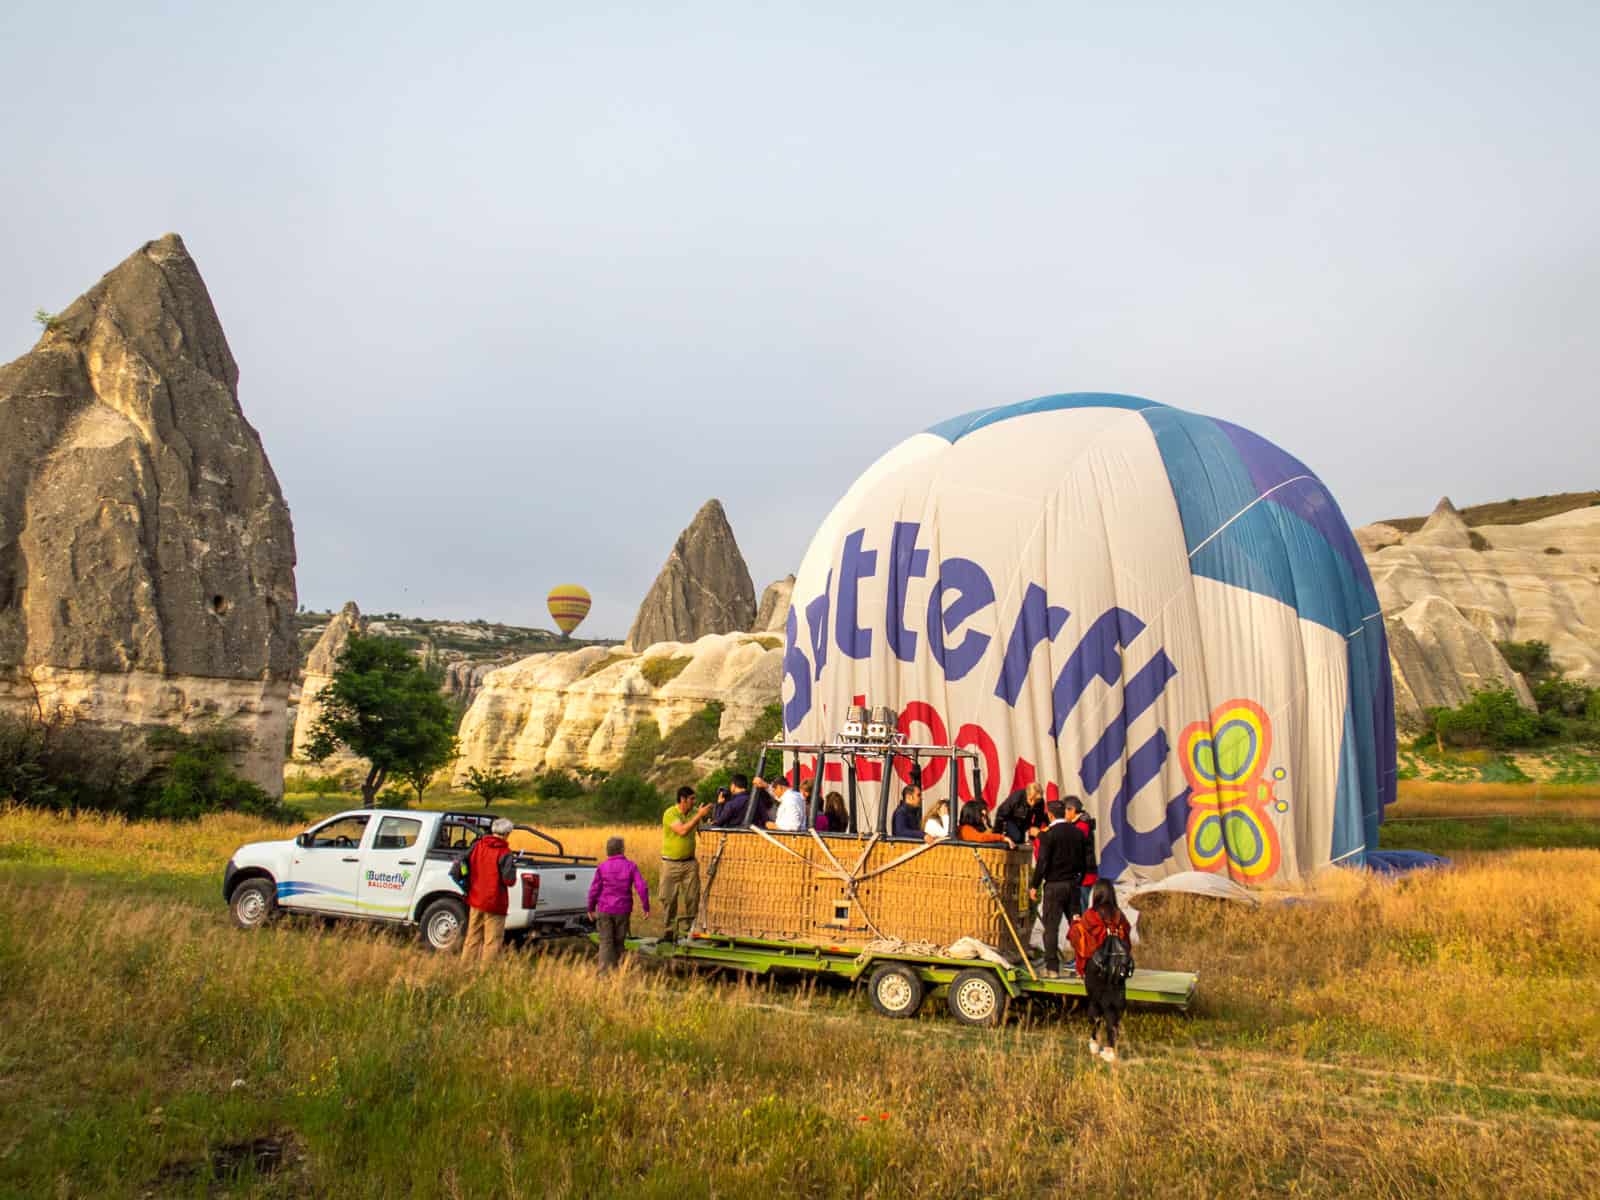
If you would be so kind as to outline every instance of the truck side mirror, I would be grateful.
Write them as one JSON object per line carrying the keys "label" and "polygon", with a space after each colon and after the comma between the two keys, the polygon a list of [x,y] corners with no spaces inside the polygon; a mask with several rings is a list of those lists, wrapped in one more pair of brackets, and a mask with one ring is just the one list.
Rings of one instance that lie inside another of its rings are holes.
{"label": "truck side mirror", "polygon": [[295,840],[295,844],[300,847],[308,847],[311,843],[311,835],[308,830],[296,836]]}

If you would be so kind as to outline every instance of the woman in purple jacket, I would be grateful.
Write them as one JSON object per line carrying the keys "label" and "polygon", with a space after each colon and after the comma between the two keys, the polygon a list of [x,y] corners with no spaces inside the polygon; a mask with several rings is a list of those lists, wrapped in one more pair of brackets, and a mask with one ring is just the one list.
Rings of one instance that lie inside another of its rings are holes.
{"label": "woman in purple jacket", "polygon": [[587,907],[589,916],[596,924],[599,937],[599,965],[602,972],[614,967],[619,961],[629,929],[632,906],[632,893],[637,890],[644,915],[649,916],[650,905],[647,885],[636,864],[624,856],[624,839],[613,835],[606,842],[606,860],[597,868],[589,889]]}

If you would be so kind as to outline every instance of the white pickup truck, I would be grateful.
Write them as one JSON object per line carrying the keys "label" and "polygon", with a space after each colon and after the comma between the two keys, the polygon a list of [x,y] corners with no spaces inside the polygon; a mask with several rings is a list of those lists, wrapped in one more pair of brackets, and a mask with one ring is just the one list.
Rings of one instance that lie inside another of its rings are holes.
{"label": "white pickup truck", "polygon": [[[418,927],[427,946],[445,952],[458,946],[465,930],[467,910],[463,892],[449,877],[449,868],[492,823],[490,814],[361,808],[331,816],[290,840],[241,845],[226,865],[222,890],[236,924],[245,929],[261,927],[281,911],[362,919]],[[551,853],[516,851],[516,878],[510,888],[506,933],[511,940],[588,933],[587,894],[597,864],[594,859],[566,854],[559,840],[521,825],[522,833],[549,844]]]}

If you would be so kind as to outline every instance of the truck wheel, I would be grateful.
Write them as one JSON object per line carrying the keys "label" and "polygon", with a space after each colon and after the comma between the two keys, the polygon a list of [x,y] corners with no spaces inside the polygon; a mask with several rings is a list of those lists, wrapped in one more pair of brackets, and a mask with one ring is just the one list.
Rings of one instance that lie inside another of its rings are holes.
{"label": "truck wheel", "polygon": [[266,879],[256,878],[245,881],[236,888],[230,901],[230,913],[236,925],[242,929],[257,929],[267,924],[277,914],[275,883]]}
{"label": "truck wheel", "polygon": [[459,948],[465,933],[467,916],[466,907],[458,900],[447,897],[432,901],[422,913],[420,923],[423,941],[429,949],[440,952],[450,952]]}
{"label": "truck wheel", "polygon": [[993,972],[983,969],[967,969],[959,973],[949,986],[948,1009],[959,1023],[971,1026],[996,1026],[1004,1019],[1008,998],[1006,992]]}
{"label": "truck wheel", "polygon": [[878,1012],[890,1018],[905,1019],[914,1016],[921,1004],[924,994],[923,982],[913,969],[899,964],[886,964],[877,968],[869,978],[868,989],[872,1004]]}

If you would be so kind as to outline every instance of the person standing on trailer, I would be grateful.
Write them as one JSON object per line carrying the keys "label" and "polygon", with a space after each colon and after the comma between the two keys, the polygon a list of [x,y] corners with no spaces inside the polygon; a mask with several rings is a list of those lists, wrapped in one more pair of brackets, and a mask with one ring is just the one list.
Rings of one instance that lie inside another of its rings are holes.
{"label": "person standing on trailer", "polygon": [[1044,790],[1038,782],[1030,782],[1026,787],[1014,790],[993,812],[993,829],[1003,834],[1015,845],[1023,845],[1049,823],[1043,802]]}
{"label": "person standing on trailer", "polygon": [[506,839],[513,829],[513,822],[503,817],[493,820],[489,833],[477,838],[465,857],[466,893],[469,916],[462,952],[463,961],[488,961],[498,954],[503,943],[508,907],[509,884],[515,877],[515,856]]}
{"label": "person standing on trailer", "polygon": [[1090,1054],[1110,1063],[1117,1061],[1116,1046],[1122,1014],[1126,1006],[1126,983],[1134,968],[1129,923],[1117,904],[1115,892],[1108,880],[1099,880],[1092,889],[1090,908],[1069,928],[1069,938],[1074,950],[1077,969],[1084,983],[1091,1023],[1091,1034],[1088,1046]]}
{"label": "person standing on trailer", "polygon": [[1076,911],[1083,911],[1088,908],[1093,885],[1098,881],[1095,839],[1095,823],[1077,796],[1070,795],[1064,798],[1067,820],[1076,825],[1084,837],[1084,868],[1080,891],[1080,902]]}
{"label": "person standing on trailer", "polygon": [[696,856],[696,830],[712,810],[709,804],[695,807],[695,790],[687,785],[678,789],[676,801],[663,812],[660,880],[660,901],[666,925],[664,941],[675,941],[690,930],[697,918],[700,886]]}
{"label": "person standing on trailer", "polygon": [[649,916],[650,904],[647,886],[636,864],[624,856],[624,839],[613,835],[606,842],[606,860],[597,868],[589,889],[587,907],[590,918],[595,922],[599,936],[599,965],[601,972],[614,968],[620,959],[629,930],[634,892],[638,894],[644,915]]}
{"label": "person standing on trailer", "polygon": [[1039,838],[1037,856],[1028,891],[1030,900],[1040,903],[1042,912],[1044,955],[1043,976],[1060,977],[1060,934],[1063,920],[1077,916],[1080,910],[1079,890],[1083,873],[1083,834],[1077,825],[1067,819],[1067,804],[1060,800],[1050,800],[1045,807],[1051,822]]}

